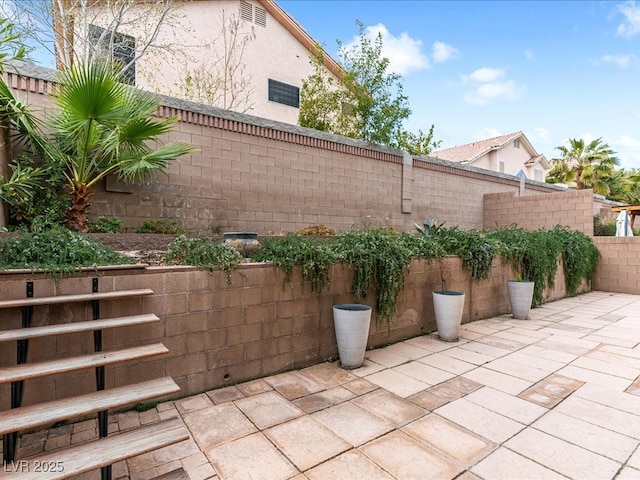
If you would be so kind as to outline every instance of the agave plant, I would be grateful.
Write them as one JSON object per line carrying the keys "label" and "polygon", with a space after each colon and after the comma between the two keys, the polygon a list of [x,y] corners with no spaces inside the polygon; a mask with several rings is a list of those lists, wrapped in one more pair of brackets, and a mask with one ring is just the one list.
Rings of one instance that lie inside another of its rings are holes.
{"label": "agave plant", "polygon": [[65,167],[68,192],[72,201],[66,216],[66,227],[83,233],[89,230],[87,211],[96,183],[111,173],[117,173],[124,181],[143,180],[166,168],[169,162],[194,150],[190,145],[182,143],[171,143],[152,150],[150,143],[158,144],[160,136],[167,133],[176,119],[153,119],[152,115],[160,105],[154,95],[120,83],[118,75],[109,65],[89,63],[62,72],[61,88],[56,100],[58,112],[51,122],[55,144],[48,152],[52,157],[58,157]]}
{"label": "agave plant", "polygon": [[423,225],[420,225],[414,222],[414,227],[415,225],[416,230],[426,237],[430,237],[435,236],[439,233],[445,224],[445,221],[439,224],[435,218],[430,218],[426,217]]}

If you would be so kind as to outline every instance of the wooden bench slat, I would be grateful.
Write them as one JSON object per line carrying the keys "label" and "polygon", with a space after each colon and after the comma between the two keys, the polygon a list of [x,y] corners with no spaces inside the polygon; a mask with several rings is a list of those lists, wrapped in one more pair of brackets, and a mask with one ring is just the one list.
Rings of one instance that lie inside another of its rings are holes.
{"label": "wooden bench slat", "polygon": [[99,352],[91,354],[56,360],[45,361],[36,363],[16,365],[0,369],[0,384],[5,383],[52,375],[77,370],[82,370],[94,367],[119,363],[168,353],[168,349],[161,343],[154,344],[107,352]]}
{"label": "wooden bench slat", "polygon": [[4,411],[0,412],[0,435],[37,427],[106,410],[118,408],[179,392],[180,389],[170,376],[152,380],[63,399]]}
{"label": "wooden bench slat", "polygon": [[27,306],[50,305],[66,303],[71,303],[84,302],[96,300],[105,300],[132,297],[151,295],[154,293],[152,289],[136,289],[132,290],[127,290],[107,292],[101,292],[82,294],[76,294],[42,297],[37,297],[8,300],[0,300],[0,309],[7,308],[13,308]]}
{"label": "wooden bench slat", "polygon": [[41,326],[10,330],[0,331],[0,342],[14,341],[51,335],[58,335],[63,334],[97,330],[150,323],[159,321],[159,318],[154,314],[145,314],[141,315],[77,322],[62,324]]}
{"label": "wooden bench slat", "polygon": [[[173,418],[162,422],[141,427],[128,432],[122,433],[47,454],[27,459],[30,471],[11,471],[12,467],[16,468],[20,466],[19,460],[0,469],[0,480],[54,480],[66,478],[119,462],[135,456],[185,440],[189,438],[189,433],[179,418]],[[33,472],[35,464],[58,466],[63,468],[63,472]]]}

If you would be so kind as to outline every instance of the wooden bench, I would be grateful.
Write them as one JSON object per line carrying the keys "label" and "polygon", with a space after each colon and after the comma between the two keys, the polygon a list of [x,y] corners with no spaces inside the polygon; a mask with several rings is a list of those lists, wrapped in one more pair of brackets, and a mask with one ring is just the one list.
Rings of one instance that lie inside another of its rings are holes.
{"label": "wooden bench", "polygon": [[29,364],[22,364],[0,369],[0,384],[20,381],[91,368],[115,364],[168,353],[168,349],[161,343],[129,348],[115,351],[97,353]]}
{"label": "wooden bench", "polygon": [[74,303],[101,300],[108,300],[153,295],[153,290],[149,289],[137,289],[131,290],[105,292],[96,292],[84,294],[61,295],[45,297],[29,297],[21,299],[7,300],[0,300],[0,309],[23,307]]}
{"label": "wooden bench", "polygon": [[0,342],[14,341],[53,335],[57,335],[113,328],[157,322],[160,320],[155,314],[140,315],[106,319],[101,319],[63,324],[34,327],[0,331]]}
{"label": "wooden bench", "polygon": [[174,418],[159,423],[145,426],[140,428],[76,446],[8,464],[0,473],[0,480],[54,480],[67,478],[97,469],[106,467],[114,463],[139,455],[188,439],[189,435],[180,419]]}
{"label": "wooden bench", "polygon": [[[111,465],[122,460],[187,439],[189,433],[178,418],[108,437],[108,410],[121,408],[179,392],[179,386],[169,377],[145,381],[137,384],[105,389],[105,366],[166,354],[168,350],[161,342],[111,351],[102,351],[102,330],[126,326],[150,324],[161,320],[154,314],[144,314],[113,318],[100,318],[100,302],[153,295],[153,290],[141,289],[106,292],[98,292],[98,278],[93,278],[91,293],[42,297],[33,297],[33,283],[27,282],[27,298],[20,299],[0,300],[0,309],[22,308],[22,328],[0,331],[0,343],[16,341],[18,346],[16,365],[0,367],[0,384],[11,383],[11,409],[0,411],[0,433],[3,437],[3,457],[4,467],[0,472],[0,478],[41,479],[67,478],[101,467],[103,480],[111,478]],[[15,459],[18,432],[46,426],[65,420],[84,417],[96,413],[98,417],[99,440],[24,459]],[[25,383],[33,379],[85,369],[96,368],[96,391],[76,396],[22,407],[22,394]],[[27,348],[30,339],[83,332],[94,332],[94,353],[31,363],[27,363]],[[58,323],[34,327],[30,326],[33,309],[40,306],[69,304],[91,302],[93,319],[69,323]]]}

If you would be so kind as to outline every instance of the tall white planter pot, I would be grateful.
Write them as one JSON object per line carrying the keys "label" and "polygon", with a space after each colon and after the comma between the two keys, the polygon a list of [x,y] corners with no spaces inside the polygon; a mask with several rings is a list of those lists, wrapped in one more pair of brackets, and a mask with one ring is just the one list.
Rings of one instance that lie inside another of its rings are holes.
{"label": "tall white planter pot", "polygon": [[370,306],[358,304],[342,304],[333,306],[334,323],[341,368],[350,369],[359,368],[363,364],[370,327],[371,315],[372,310]]}
{"label": "tall white planter pot", "polygon": [[533,297],[534,289],[534,282],[528,281],[519,281],[511,280],[507,282],[508,295],[513,318],[518,319],[528,319]]}
{"label": "tall white planter pot", "polygon": [[451,342],[457,341],[459,336],[459,329],[463,313],[465,296],[464,292],[443,290],[444,291],[436,291],[432,292],[433,296],[434,310],[439,339],[444,341]]}

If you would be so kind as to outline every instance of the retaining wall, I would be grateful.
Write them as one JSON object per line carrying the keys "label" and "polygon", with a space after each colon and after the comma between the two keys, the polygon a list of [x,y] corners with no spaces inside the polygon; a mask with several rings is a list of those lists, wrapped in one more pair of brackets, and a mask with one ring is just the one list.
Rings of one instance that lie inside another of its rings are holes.
{"label": "retaining wall", "polygon": [[[101,302],[101,316],[105,318],[155,312],[161,320],[158,324],[105,330],[102,337],[105,350],[158,342],[164,343],[171,352],[166,356],[107,368],[106,387],[110,388],[168,375],[172,376],[181,387],[180,397],[336,358],[337,352],[332,315],[333,304],[352,302],[351,288],[352,274],[347,266],[337,265],[331,268],[331,285],[321,293],[311,292],[310,283],[302,280],[300,269],[295,270],[291,283],[285,283],[282,271],[273,266],[264,264],[244,264],[231,274],[231,285],[227,284],[225,273],[189,267],[151,267],[133,270],[103,271],[99,276],[99,291],[152,288],[154,296]],[[368,342],[369,348],[395,342],[436,330],[431,291],[441,289],[440,265],[415,260],[411,265],[391,328],[373,321]],[[506,280],[513,278],[513,271],[496,260],[491,278],[480,282],[471,280],[459,257],[447,257],[442,266],[448,288],[466,292],[463,323],[508,312]],[[95,372],[90,368],[84,372],[25,382],[25,405],[80,394],[95,388]],[[93,352],[92,332],[30,340],[29,362]],[[35,297],[56,294],[54,283],[44,275],[3,273],[0,277],[0,299],[24,298],[26,281],[34,281]],[[91,303],[84,305],[59,305],[35,307],[32,326],[91,319]],[[61,279],[58,293],[66,294],[91,292],[91,274],[78,277]],[[0,310],[1,329],[21,328],[20,309]],[[16,364],[16,345],[4,342],[0,351],[0,366]],[[551,300],[564,297],[564,280],[560,273],[554,290],[546,292],[546,299]],[[0,405],[9,405],[10,385],[0,385]],[[365,302],[371,306],[376,301],[371,297]]]}

